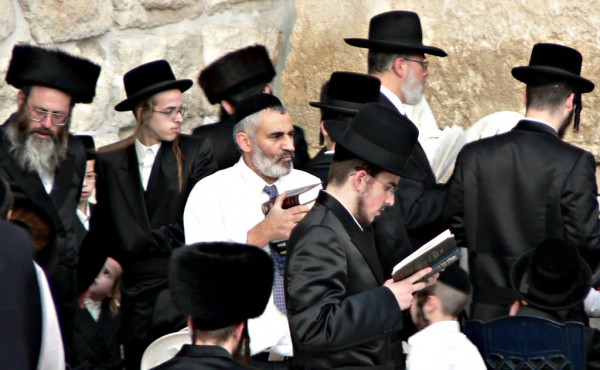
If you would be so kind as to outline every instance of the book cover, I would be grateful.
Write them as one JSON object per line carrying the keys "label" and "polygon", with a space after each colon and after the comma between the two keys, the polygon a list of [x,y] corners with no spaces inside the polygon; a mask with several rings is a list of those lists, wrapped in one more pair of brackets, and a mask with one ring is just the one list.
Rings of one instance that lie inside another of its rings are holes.
{"label": "book cover", "polygon": [[[282,201],[282,208],[287,209],[301,204],[305,204],[315,200],[318,195],[320,188],[316,188],[320,185],[320,183],[305,186],[290,190],[287,190],[287,194],[286,198]],[[270,199],[272,200],[267,201],[262,204],[262,211],[265,215],[269,212],[275,201],[275,199]]]}
{"label": "book cover", "polygon": [[[434,268],[429,277],[441,271],[451,264],[460,260],[461,253],[456,244],[456,240],[449,230],[446,230],[422,246],[395,266],[391,275],[395,281],[401,280],[428,266]],[[425,277],[420,280],[427,280]]]}

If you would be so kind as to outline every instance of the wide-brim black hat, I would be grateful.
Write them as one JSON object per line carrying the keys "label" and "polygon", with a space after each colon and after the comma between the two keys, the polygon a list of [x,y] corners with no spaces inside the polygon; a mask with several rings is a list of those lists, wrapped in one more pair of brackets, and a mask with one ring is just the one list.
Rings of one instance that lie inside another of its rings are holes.
{"label": "wide-brim black hat", "polygon": [[198,81],[210,103],[215,104],[226,99],[229,95],[234,94],[248,90],[262,84],[267,84],[272,80],[276,73],[267,51],[265,47],[261,45],[255,45],[233,51],[221,57],[202,70],[198,78]]}
{"label": "wide-brim black hat", "polygon": [[420,52],[441,57],[448,56],[445,51],[437,47],[424,45],[421,25],[419,17],[416,13],[408,11],[391,11],[374,16],[370,21],[368,39],[356,38],[345,38],[345,42],[352,46],[386,52]]}
{"label": "wide-brim black hat", "polygon": [[578,93],[585,93],[593,91],[595,84],[586,78],[581,77],[582,55],[575,49],[562,45],[547,43],[540,43],[534,45],[528,66],[521,66],[513,68],[511,72],[514,78],[528,85],[538,85],[557,82],[564,82],[570,84]]}
{"label": "wide-brim black hat", "polygon": [[325,121],[325,128],[336,143],[358,157],[384,170],[400,176],[410,156],[418,138],[418,129],[408,118],[402,115],[394,108],[378,103],[366,103],[357,113],[350,125],[330,120]]}
{"label": "wide-brim black hat", "polygon": [[215,330],[259,316],[263,313],[271,293],[273,281],[273,262],[269,255],[260,248],[243,244],[220,242],[199,243],[179,248],[172,253],[170,264],[170,279],[172,304],[183,314],[192,317],[197,330]]}
{"label": "wide-brim black hat", "polygon": [[334,72],[331,75],[325,96],[320,102],[309,102],[311,106],[340,113],[355,115],[364,104],[370,102],[378,102],[379,100],[381,81],[377,78],[372,76],[359,73],[349,72]]}
{"label": "wide-brim black hat", "polygon": [[30,45],[15,45],[12,51],[12,55],[6,75],[6,82],[19,89],[28,86],[40,85],[56,89],[64,92],[71,96],[73,103],[91,103],[95,95],[96,84],[100,73],[101,67],[86,59],[76,57],[59,50],[50,50]]}
{"label": "wide-brim black hat", "polygon": [[591,289],[591,271],[587,263],[583,260],[575,247],[569,243],[560,240],[553,239],[542,242],[539,246],[524,253],[513,264],[510,274],[510,280],[513,288],[519,297],[534,307],[550,310],[560,310],[572,307],[583,301]]}
{"label": "wide-brim black hat", "polygon": [[129,71],[124,75],[123,80],[127,98],[116,105],[114,110],[121,111],[126,111],[133,110],[137,104],[146,98],[160,92],[168,90],[177,89],[183,92],[189,89],[192,85],[193,81],[189,79],[185,79],[177,80],[173,72],[169,63],[165,60],[157,60],[139,66]]}

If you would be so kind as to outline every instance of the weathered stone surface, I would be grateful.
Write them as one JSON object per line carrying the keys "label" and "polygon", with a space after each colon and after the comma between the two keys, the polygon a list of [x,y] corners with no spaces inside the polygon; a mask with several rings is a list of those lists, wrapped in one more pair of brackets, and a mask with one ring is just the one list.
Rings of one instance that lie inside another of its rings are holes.
{"label": "weathered stone surface", "polygon": [[3,40],[13,32],[15,27],[15,13],[13,5],[11,0],[0,0],[0,40]]}
{"label": "weathered stone surface", "polygon": [[19,0],[24,16],[28,23],[33,39],[40,44],[56,43],[87,38],[100,35],[108,31],[112,23],[111,15],[112,7],[104,0],[66,0],[54,1],[32,0]]}
{"label": "weathered stone surface", "polygon": [[223,12],[232,11],[238,12],[246,15],[254,13],[254,14],[263,13],[269,9],[280,8],[284,1],[280,0],[209,0],[205,0],[206,5],[205,12],[208,15],[212,15]]}
{"label": "weathered stone surface", "polygon": [[113,16],[118,28],[122,29],[131,28],[138,28],[147,29],[164,25],[178,23],[188,19],[195,19],[202,13],[204,5],[203,1],[191,0],[113,0],[114,10]]}

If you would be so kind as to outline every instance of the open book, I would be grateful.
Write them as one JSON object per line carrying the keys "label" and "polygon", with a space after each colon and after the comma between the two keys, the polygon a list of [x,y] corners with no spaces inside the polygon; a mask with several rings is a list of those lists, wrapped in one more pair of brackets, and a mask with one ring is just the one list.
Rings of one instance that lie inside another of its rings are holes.
{"label": "open book", "polygon": [[[318,184],[314,184],[290,190],[287,190],[287,194],[286,198],[282,201],[282,208],[287,209],[300,204],[306,204],[313,201],[317,198],[320,188],[318,187],[321,183],[316,183]],[[262,204],[262,212],[266,215],[271,209],[276,199],[272,199]]]}
{"label": "open book", "polygon": [[446,230],[422,246],[395,266],[392,273],[392,277],[396,281],[404,279],[424,268],[428,266],[432,267],[432,271],[420,279],[418,282],[425,281],[435,274],[440,272],[450,265],[460,260],[462,254],[457,246],[456,241],[454,237],[449,230]]}

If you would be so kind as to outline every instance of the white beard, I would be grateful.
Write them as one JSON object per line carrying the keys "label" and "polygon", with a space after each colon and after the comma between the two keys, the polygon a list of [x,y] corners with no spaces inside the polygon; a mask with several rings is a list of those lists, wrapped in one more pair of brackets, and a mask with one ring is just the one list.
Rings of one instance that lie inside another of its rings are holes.
{"label": "white beard", "polygon": [[251,156],[252,163],[256,169],[266,177],[275,178],[275,179],[289,174],[293,168],[293,161],[279,162],[281,159],[290,157],[293,158],[293,152],[284,152],[281,156],[274,158],[265,153],[256,142],[253,142],[255,150]]}
{"label": "white beard", "polygon": [[417,79],[414,72],[411,69],[408,75],[406,83],[401,88],[403,95],[404,99],[403,103],[409,105],[415,105],[419,103],[422,97],[424,88],[423,86]]}

